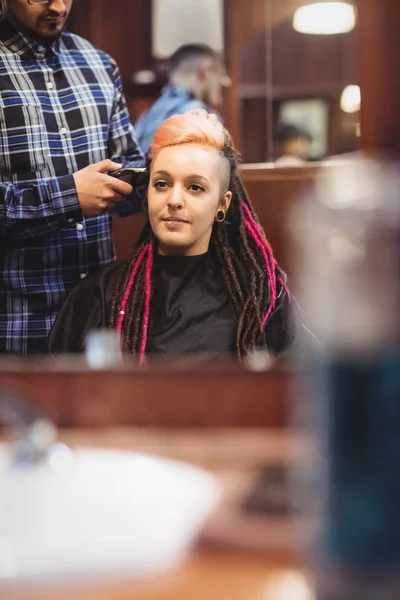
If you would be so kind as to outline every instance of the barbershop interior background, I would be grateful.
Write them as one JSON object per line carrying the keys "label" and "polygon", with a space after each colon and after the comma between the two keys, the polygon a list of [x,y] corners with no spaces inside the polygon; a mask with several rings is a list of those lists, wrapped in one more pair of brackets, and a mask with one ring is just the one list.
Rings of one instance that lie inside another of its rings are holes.
{"label": "barbershop interior background", "polygon": [[[255,353],[242,365],[181,359],[163,361],[141,371],[91,357],[9,357],[0,360],[0,410],[2,449],[0,453],[0,598],[7,600],[92,600],[96,599],[157,600],[341,600],[399,598],[400,533],[398,516],[400,453],[400,412],[398,287],[399,227],[400,72],[398,68],[400,4],[393,0],[349,0],[337,2],[294,0],[74,0],[67,28],[111,55],[118,62],[132,124],[153,105],[168,80],[168,58],[179,46],[189,43],[206,43],[219,54],[223,68],[222,104],[217,108],[242,157],[241,176],[266,236],[300,304],[305,325],[315,334],[322,351],[315,360],[294,362],[284,356],[274,360],[264,352]],[[146,220],[144,213],[113,220],[113,239],[118,259],[128,258]],[[57,442],[59,451],[49,465],[34,464],[28,477],[11,474],[2,458],[12,452],[22,460],[33,446],[40,454]],[[35,556],[53,556],[38,572]],[[49,467],[65,469],[56,484]]]}

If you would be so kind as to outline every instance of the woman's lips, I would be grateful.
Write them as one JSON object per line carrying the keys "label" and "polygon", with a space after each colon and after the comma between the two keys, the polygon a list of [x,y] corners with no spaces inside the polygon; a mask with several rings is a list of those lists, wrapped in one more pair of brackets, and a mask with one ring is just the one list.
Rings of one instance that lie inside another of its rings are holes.
{"label": "woman's lips", "polygon": [[168,219],[163,219],[163,221],[166,225],[167,227],[172,229],[179,228],[187,224],[188,222],[184,220],[171,218],[170,219],[166,218]]}

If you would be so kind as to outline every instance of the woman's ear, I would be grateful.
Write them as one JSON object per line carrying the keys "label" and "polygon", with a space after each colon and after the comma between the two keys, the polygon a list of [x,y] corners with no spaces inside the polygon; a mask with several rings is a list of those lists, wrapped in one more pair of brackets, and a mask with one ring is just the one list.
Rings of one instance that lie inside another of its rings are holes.
{"label": "woman's ear", "polygon": [[224,193],[223,197],[222,197],[218,208],[224,212],[226,214],[229,208],[232,198],[232,191],[228,191]]}

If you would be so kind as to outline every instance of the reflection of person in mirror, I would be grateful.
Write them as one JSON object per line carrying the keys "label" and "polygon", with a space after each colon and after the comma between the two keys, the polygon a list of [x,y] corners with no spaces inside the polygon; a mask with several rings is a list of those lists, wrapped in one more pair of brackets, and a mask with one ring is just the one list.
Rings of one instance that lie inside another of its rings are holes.
{"label": "reflection of person in mirror", "polygon": [[49,346],[52,353],[79,352],[84,349],[85,339],[90,330],[111,327],[120,333],[122,353],[144,360],[146,355],[173,355],[204,354],[212,358],[236,354],[241,361],[248,352],[258,348],[267,348],[271,354],[280,353],[290,346],[304,331],[296,303],[289,293],[285,275],[278,266],[239,176],[236,155],[230,135],[217,119],[203,110],[170,117],[158,128],[148,155],[149,182],[147,193],[148,222],[130,259],[109,266],[83,281],[71,292],[51,332]]}
{"label": "reflection of person in mirror", "polygon": [[160,96],[148,111],[139,118],[135,125],[135,130],[142,150],[146,153],[149,148],[156,130],[165,119],[175,114],[181,114],[194,109],[203,109],[209,112],[220,111],[222,104],[222,85],[228,81],[220,58],[214,50],[205,44],[187,44],[178,48],[169,59],[169,67],[170,71],[168,84],[164,87]]}
{"label": "reflection of person in mirror", "polygon": [[54,0],[38,3],[21,0],[2,0],[0,14],[0,230],[1,242],[0,265],[0,353],[37,354],[46,352],[48,333],[67,294],[78,281],[114,260],[109,209],[123,206],[126,214],[141,209],[140,201],[128,197],[132,190],[130,185],[106,174],[124,165],[133,167],[143,163],[144,159],[137,143],[126,106],[118,68],[113,59],[78,36],[63,29],[74,0]]}
{"label": "reflection of person in mirror", "polygon": [[276,165],[283,166],[295,166],[304,164],[309,158],[309,150],[311,139],[311,137],[309,133],[293,124],[285,123],[279,123],[275,132],[275,140],[278,150],[278,157],[275,162]]}

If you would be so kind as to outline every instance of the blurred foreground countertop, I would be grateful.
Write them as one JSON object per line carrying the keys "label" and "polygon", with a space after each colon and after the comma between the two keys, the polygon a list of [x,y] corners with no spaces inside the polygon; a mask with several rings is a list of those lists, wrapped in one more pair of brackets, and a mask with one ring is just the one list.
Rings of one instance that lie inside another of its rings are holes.
{"label": "blurred foreground countertop", "polygon": [[1,600],[305,600],[313,600],[314,596],[307,582],[307,575],[301,564],[301,554],[292,523],[285,517],[245,515],[238,507],[252,485],[260,468],[269,465],[287,465],[309,457],[309,445],[304,438],[285,430],[261,428],[173,428],[113,427],[115,428],[60,429],[59,439],[70,446],[92,446],[148,453],[186,461],[211,470],[220,480],[225,492],[223,502],[204,529],[203,535],[185,563],[172,572],[148,581],[129,581],[100,583],[83,589],[51,590],[17,593],[0,593]]}

